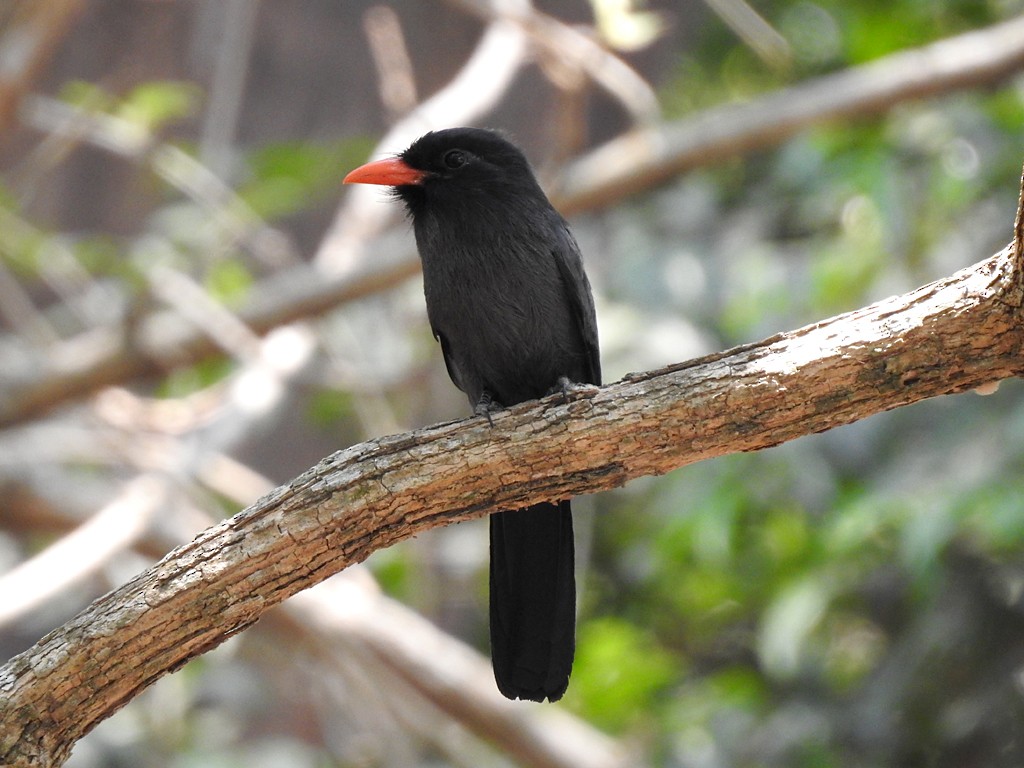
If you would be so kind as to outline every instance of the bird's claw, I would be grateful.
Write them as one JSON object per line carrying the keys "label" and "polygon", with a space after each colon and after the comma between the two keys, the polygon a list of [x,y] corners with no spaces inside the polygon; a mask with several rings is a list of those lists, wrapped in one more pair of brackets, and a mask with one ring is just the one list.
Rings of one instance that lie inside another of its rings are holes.
{"label": "bird's claw", "polygon": [[550,390],[548,394],[560,394],[563,403],[569,402],[575,395],[583,393],[592,393],[598,388],[591,384],[574,382],[564,375],[558,378],[555,386]]}
{"label": "bird's claw", "polygon": [[491,414],[495,411],[502,409],[502,405],[496,401],[490,393],[486,391],[482,393],[473,410],[474,416],[479,417],[485,417],[492,428],[494,426]]}

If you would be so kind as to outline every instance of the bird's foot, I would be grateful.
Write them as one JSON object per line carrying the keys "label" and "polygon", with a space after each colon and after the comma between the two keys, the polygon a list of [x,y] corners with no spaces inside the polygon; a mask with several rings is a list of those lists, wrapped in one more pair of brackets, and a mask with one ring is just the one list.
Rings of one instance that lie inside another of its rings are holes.
{"label": "bird's foot", "polygon": [[560,394],[563,403],[569,402],[574,396],[585,393],[594,394],[599,388],[591,384],[574,382],[566,376],[560,376],[557,380],[556,384],[548,393],[549,395],[556,394]]}
{"label": "bird's foot", "polygon": [[495,400],[490,392],[484,391],[474,407],[473,412],[475,417],[485,417],[492,428],[494,426],[491,414],[495,411],[500,410],[504,407]]}

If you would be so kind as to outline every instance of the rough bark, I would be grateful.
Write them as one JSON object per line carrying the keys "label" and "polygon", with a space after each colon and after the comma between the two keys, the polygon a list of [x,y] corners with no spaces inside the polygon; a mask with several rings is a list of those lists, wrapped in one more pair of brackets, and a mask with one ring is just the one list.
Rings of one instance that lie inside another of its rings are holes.
{"label": "rough bark", "polygon": [[455,422],[366,442],[336,453],[240,513],[198,536],[0,668],[0,765],[61,765],[79,738],[154,681],[255,622],[271,606],[387,546],[428,529],[499,510],[613,488],[640,476],[661,474],[689,463],[733,452],[757,450],[930,397],[966,391],[1022,372],[1020,250],[1012,245],[985,261],[904,295],[769,339],[653,372],[632,375],[613,385],[581,393],[566,403],[558,395],[498,413],[491,428],[484,419]]}

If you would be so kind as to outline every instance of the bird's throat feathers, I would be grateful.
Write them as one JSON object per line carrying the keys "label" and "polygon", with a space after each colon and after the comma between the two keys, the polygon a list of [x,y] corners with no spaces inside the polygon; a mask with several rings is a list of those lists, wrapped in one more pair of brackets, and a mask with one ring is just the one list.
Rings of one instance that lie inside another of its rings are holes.
{"label": "bird's throat feathers", "polygon": [[558,215],[552,210],[527,210],[510,208],[491,196],[486,198],[478,197],[459,208],[426,206],[417,213],[410,209],[417,246],[425,271],[431,275],[474,280],[476,276],[525,265],[530,272],[535,271],[537,260],[550,261],[550,254],[536,251],[530,244],[544,242],[540,237],[546,223]]}

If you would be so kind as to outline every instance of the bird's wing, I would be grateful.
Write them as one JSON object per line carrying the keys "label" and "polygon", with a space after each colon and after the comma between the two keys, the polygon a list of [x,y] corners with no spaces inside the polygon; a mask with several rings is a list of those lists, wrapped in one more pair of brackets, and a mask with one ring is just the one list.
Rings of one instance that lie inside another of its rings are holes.
{"label": "bird's wing", "polygon": [[431,330],[435,338],[440,344],[445,365],[450,378],[455,385],[461,390],[465,392],[466,390],[460,379],[458,368],[451,354],[449,345],[445,336],[432,326]]}
{"label": "bird's wing", "polygon": [[579,382],[601,385],[601,368],[595,306],[589,281],[584,270],[581,253],[575,239],[563,221],[559,231],[560,236],[553,252],[565,293],[585,349],[588,372],[588,382]]}

